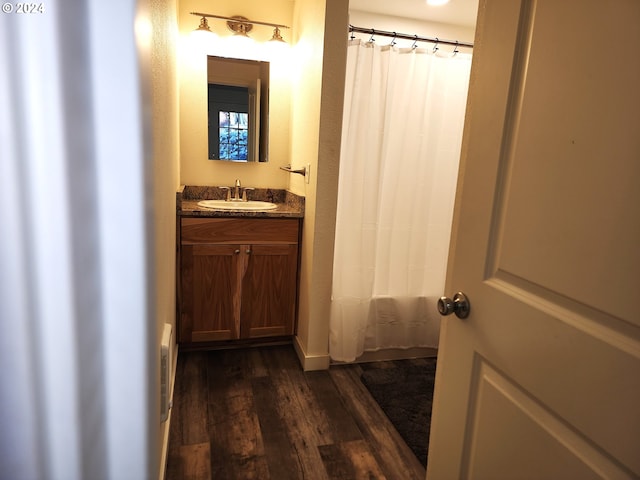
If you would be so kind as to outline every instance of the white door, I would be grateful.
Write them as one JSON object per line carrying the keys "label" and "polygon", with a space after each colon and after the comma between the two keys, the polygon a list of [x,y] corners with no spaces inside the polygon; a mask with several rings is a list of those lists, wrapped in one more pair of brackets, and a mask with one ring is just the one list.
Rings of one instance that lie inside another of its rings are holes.
{"label": "white door", "polygon": [[640,160],[640,0],[553,0],[481,0],[464,137],[446,294],[464,291],[471,303],[469,318],[443,317],[427,475],[428,479],[571,479],[640,478]]}

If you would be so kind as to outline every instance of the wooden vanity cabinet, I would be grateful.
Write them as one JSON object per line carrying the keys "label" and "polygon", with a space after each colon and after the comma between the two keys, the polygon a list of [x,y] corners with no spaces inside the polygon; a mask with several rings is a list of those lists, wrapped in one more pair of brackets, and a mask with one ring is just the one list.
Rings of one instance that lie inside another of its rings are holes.
{"label": "wooden vanity cabinet", "polygon": [[184,344],[242,339],[291,336],[294,332],[296,311],[298,258],[300,227],[300,220],[293,218],[182,218],[180,228],[179,312],[178,341]]}

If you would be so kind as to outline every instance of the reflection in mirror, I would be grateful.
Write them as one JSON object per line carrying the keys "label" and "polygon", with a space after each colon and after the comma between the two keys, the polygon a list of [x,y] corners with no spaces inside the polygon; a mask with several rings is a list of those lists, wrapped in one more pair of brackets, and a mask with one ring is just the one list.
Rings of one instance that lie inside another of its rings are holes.
{"label": "reflection in mirror", "polygon": [[208,96],[208,111],[209,159],[239,162],[266,162],[268,158],[268,114],[269,92],[269,62],[207,56]]}

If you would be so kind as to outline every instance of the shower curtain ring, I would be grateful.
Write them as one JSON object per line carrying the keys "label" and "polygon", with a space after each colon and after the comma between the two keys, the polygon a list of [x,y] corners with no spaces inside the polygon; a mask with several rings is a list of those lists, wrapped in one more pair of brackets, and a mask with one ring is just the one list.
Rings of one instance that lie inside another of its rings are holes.
{"label": "shower curtain ring", "polygon": [[414,41],[411,47],[413,49],[417,48],[418,35],[414,35]]}
{"label": "shower curtain ring", "polygon": [[393,37],[391,42],[390,45],[392,47],[396,45],[396,39],[397,35],[395,31],[393,33]]}
{"label": "shower curtain ring", "polygon": [[353,25],[349,24],[349,31],[351,35],[350,36],[350,40],[354,40],[356,38],[355,36],[354,29]]}
{"label": "shower curtain ring", "polygon": [[438,45],[439,41],[438,37],[436,37],[435,40],[436,41],[434,46],[433,48],[433,52],[435,52],[439,49]]}
{"label": "shower curtain ring", "polygon": [[371,32],[371,36],[368,42],[368,43],[372,43],[375,42],[374,35],[375,35],[375,31],[372,27]]}
{"label": "shower curtain ring", "polygon": [[459,52],[458,47],[459,43],[456,39],[456,44],[454,48],[453,53],[454,56]]}

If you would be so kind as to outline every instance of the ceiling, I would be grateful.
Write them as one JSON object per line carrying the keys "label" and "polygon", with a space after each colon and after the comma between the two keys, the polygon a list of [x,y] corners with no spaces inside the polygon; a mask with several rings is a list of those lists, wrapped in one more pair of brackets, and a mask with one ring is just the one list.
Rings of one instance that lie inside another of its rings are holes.
{"label": "ceiling", "polygon": [[459,25],[470,27],[475,27],[477,11],[478,11],[478,0],[450,0],[448,4],[441,6],[430,6],[426,4],[426,0],[350,0],[349,5],[350,9],[402,17]]}

